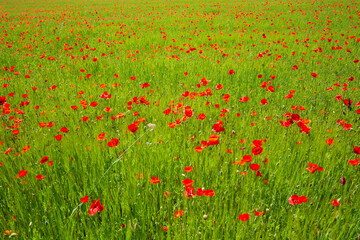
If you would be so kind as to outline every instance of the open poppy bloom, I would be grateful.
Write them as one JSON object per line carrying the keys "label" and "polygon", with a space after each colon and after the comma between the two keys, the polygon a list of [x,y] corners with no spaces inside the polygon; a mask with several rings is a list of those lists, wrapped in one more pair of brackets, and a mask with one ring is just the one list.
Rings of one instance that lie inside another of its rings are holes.
{"label": "open poppy bloom", "polygon": [[158,176],[156,177],[152,176],[154,177],[151,177],[150,183],[155,183],[153,184],[157,183],[161,183],[161,180],[157,179],[160,178]]}
{"label": "open poppy bloom", "polygon": [[261,211],[259,212],[255,210],[255,215],[258,216],[262,216],[264,213],[264,211]]}
{"label": "open poppy bloom", "polygon": [[44,164],[45,163],[49,160],[49,156],[45,156],[41,159],[40,164]]}
{"label": "open poppy bloom", "polygon": [[19,173],[19,175],[15,176],[16,178],[21,177],[25,177],[28,171],[26,170],[20,170]]}
{"label": "open poppy bloom", "polygon": [[306,201],[310,198],[306,198],[305,196],[300,196],[300,197],[296,195],[292,195],[288,200],[289,200],[289,202],[291,205],[300,204],[304,202],[308,202]]}
{"label": "open poppy bloom", "polygon": [[241,215],[240,214],[238,218],[242,221],[246,221],[250,218],[249,214],[245,213]]}
{"label": "open poppy bloom", "polygon": [[179,218],[183,215],[184,211],[185,210],[178,210],[174,213],[174,217],[177,218]]}
{"label": "open poppy bloom", "polygon": [[318,166],[317,164],[309,163],[308,162],[309,167],[305,169],[307,170],[313,174],[315,171],[322,171],[323,169],[322,167],[318,167]]}
{"label": "open poppy bloom", "polygon": [[89,197],[88,196],[85,196],[79,200],[83,203],[86,203],[88,201]]}
{"label": "open poppy bloom", "polygon": [[39,175],[38,174],[35,178],[39,180],[41,180],[45,178],[45,176]]}
{"label": "open poppy bloom", "polygon": [[94,215],[98,212],[100,212],[104,210],[103,204],[102,206],[100,203],[100,199],[99,199],[96,201],[95,199],[90,207],[89,211],[89,215],[93,216]]}
{"label": "open poppy bloom", "polygon": [[340,204],[337,199],[333,199],[333,201],[332,199],[330,203],[335,207],[340,205]]}
{"label": "open poppy bloom", "polygon": [[355,154],[360,155],[360,147],[356,146],[353,146],[354,152]]}

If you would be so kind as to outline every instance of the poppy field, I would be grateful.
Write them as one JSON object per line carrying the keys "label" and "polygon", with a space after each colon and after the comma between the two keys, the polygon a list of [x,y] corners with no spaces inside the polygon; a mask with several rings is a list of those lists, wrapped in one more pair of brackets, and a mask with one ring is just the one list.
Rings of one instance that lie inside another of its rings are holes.
{"label": "poppy field", "polygon": [[79,1],[59,0],[16,0],[0,2],[0,228],[3,238],[34,239],[354,239],[360,238],[360,130],[360,10],[358,0],[299,1],[261,0],[208,1],[172,0],[100,0]]}

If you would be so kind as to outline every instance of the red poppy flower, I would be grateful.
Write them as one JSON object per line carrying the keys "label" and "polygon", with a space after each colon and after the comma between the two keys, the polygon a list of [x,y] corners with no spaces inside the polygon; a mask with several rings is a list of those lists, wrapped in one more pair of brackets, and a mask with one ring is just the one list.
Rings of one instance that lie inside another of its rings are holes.
{"label": "red poppy flower", "polygon": [[21,177],[25,177],[28,171],[29,170],[20,170],[18,175],[14,177],[17,177],[15,178]]}
{"label": "red poppy flower", "polygon": [[313,174],[315,171],[322,171],[323,169],[322,167],[318,167],[318,166],[317,164],[309,163],[308,164],[309,167],[305,169],[307,170]]}
{"label": "red poppy flower", "polygon": [[252,160],[252,156],[250,155],[244,155],[241,161],[242,162],[251,162]]}
{"label": "red poppy flower", "polygon": [[80,199],[81,202],[86,203],[88,201],[89,197],[88,196],[84,196],[84,197]]}
{"label": "red poppy flower", "polygon": [[241,215],[240,214],[238,218],[242,221],[244,222],[245,221],[249,220],[250,217],[249,214],[245,213]]}
{"label": "red poppy flower", "polygon": [[262,216],[264,213],[264,211],[257,212],[255,209],[255,215],[258,216]]}
{"label": "red poppy flower", "polygon": [[108,143],[107,146],[111,147],[115,147],[118,146],[119,142],[119,139],[116,139],[115,138],[111,139]]}
{"label": "red poppy flower", "polygon": [[194,180],[188,179],[189,178],[186,179],[182,181],[181,181],[185,186],[186,187],[191,187],[194,182]]}
{"label": "red poppy flower", "polygon": [[211,190],[207,190],[203,191],[203,194],[206,196],[211,197],[215,195],[215,194],[214,190],[210,189]]}
{"label": "red poppy flower", "polygon": [[0,96],[0,106],[4,105],[6,103],[6,99],[8,99],[4,96]]}
{"label": "red poppy flower", "polygon": [[216,85],[216,88],[214,89],[218,90],[222,89],[224,86],[220,84]]}
{"label": "red poppy flower", "polygon": [[304,202],[308,202],[306,201],[310,198],[306,198],[305,196],[300,196],[300,197],[296,195],[292,195],[288,200],[289,200],[289,202],[291,205],[300,204]]}
{"label": "red poppy flower", "polygon": [[285,99],[289,99],[295,96],[293,94],[289,94],[285,96]]}
{"label": "red poppy flower", "polygon": [[196,152],[198,152],[199,153],[203,151],[204,147],[200,146],[198,146],[194,148]]}
{"label": "red poppy flower", "polygon": [[97,140],[100,141],[105,137],[105,133],[100,133],[98,136]]}
{"label": "red poppy flower", "polygon": [[292,114],[291,117],[292,120],[295,121],[300,121],[301,119],[299,115],[297,114]]}
{"label": "red poppy flower", "polygon": [[162,182],[157,178],[159,178],[158,175],[155,179],[155,177],[151,177],[150,183],[155,183],[153,184],[160,183]]}
{"label": "red poppy flower", "polygon": [[351,165],[356,166],[359,164],[360,159],[354,159],[352,160],[347,161],[351,164]]}
{"label": "red poppy flower", "polygon": [[251,170],[258,171],[260,167],[260,165],[255,163],[256,164],[252,164],[249,166]]}
{"label": "red poppy flower", "polygon": [[147,83],[142,84],[141,87],[141,88],[145,88],[150,87],[150,84],[146,82]]}
{"label": "red poppy flower", "polygon": [[261,154],[263,152],[263,148],[259,146],[256,147],[255,146],[252,150],[252,154],[255,155],[253,156]]}
{"label": "red poppy flower", "polygon": [[258,147],[262,146],[263,142],[262,140],[255,140],[254,139],[253,144]]}
{"label": "red poppy flower", "polygon": [[133,123],[134,124],[130,124],[128,127],[128,128],[131,132],[135,132],[140,128],[138,127]]}
{"label": "red poppy flower", "polygon": [[340,204],[337,199],[333,199],[333,201],[332,199],[330,203],[335,207],[340,205]]}
{"label": "red poppy flower", "polygon": [[204,193],[202,189],[203,188],[198,188],[196,192],[196,193],[198,196],[202,196]]}
{"label": "red poppy flower", "polygon": [[60,141],[62,139],[62,135],[56,135],[55,138],[56,140]]}
{"label": "red poppy flower", "polygon": [[199,120],[204,120],[206,117],[206,115],[202,113],[200,113],[197,118]]}
{"label": "red poppy flower", "polygon": [[189,166],[188,166],[184,168],[184,171],[188,173],[192,171],[193,171],[193,167]]}
{"label": "red poppy flower", "polygon": [[55,123],[51,122],[49,122],[46,127],[50,127],[55,126]]}
{"label": "red poppy flower", "polygon": [[249,100],[251,98],[247,97],[240,97],[239,103],[240,102],[245,102]]}
{"label": "red poppy flower", "polygon": [[215,132],[221,132],[226,130],[222,127],[222,123],[217,123],[213,125],[213,127],[212,131]]}
{"label": "red poppy flower", "polygon": [[183,215],[184,211],[182,210],[178,210],[174,213],[174,217],[177,218],[179,218]]}
{"label": "red poppy flower", "polygon": [[49,160],[49,156],[45,156],[41,159],[40,164],[44,164],[45,163]]}
{"label": "red poppy flower", "polygon": [[195,196],[194,191],[194,187],[185,187],[185,192],[184,190],[185,197],[189,198],[190,197],[194,197]]}
{"label": "red poppy flower", "polygon": [[326,143],[330,146],[333,144],[334,140],[335,139],[328,139],[327,138]]}
{"label": "red poppy flower", "polygon": [[264,105],[268,104],[267,99],[262,99],[260,103],[260,104]]}
{"label": "red poppy flower", "polygon": [[228,73],[228,75],[232,75],[235,74],[234,70],[232,69],[230,69]]}
{"label": "red poppy flower", "polygon": [[39,175],[38,174],[35,178],[39,180],[41,180],[45,178],[45,176]]}
{"label": "red poppy flower", "polygon": [[360,155],[360,147],[356,146],[353,146],[354,152],[355,154]]}
{"label": "red poppy flower", "polygon": [[69,130],[65,127],[62,128],[58,131],[65,133],[69,132]]}
{"label": "red poppy flower", "polygon": [[89,211],[89,215],[93,216],[94,215],[98,212],[100,212],[104,210],[104,209],[103,205],[100,204],[100,200],[99,198],[96,202],[95,199],[90,207]]}
{"label": "red poppy flower", "polygon": [[94,101],[95,102],[91,102],[90,105],[91,107],[95,107],[99,104],[98,103]]}
{"label": "red poppy flower", "polygon": [[318,77],[318,74],[314,73],[311,73],[311,76],[316,77],[314,78]]}

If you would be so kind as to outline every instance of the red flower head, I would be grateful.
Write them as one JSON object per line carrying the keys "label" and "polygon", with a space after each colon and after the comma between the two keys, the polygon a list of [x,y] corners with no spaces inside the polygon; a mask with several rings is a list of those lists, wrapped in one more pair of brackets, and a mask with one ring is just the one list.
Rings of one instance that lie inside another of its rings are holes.
{"label": "red flower head", "polygon": [[19,173],[19,175],[15,176],[16,178],[21,177],[25,177],[27,173],[27,170],[20,170]]}
{"label": "red flower head", "polygon": [[150,183],[155,183],[153,184],[160,183],[161,183],[161,180],[157,179],[160,178],[158,176],[156,177],[152,176],[154,177],[151,177]]}
{"label": "red flower head", "polygon": [[99,199],[96,201],[95,199],[90,207],[89,211],[89,215],[93,216],[94,215],[98,212],[100,212],[104,210],[103,204],[102,206],[100,203],[100,199]]}
{"label": "red flower head", "polygon": [[330,203],[335,207],[340,205],[340,204],[337,199],[333,199],[333,201],[332,199]]}
{"label": "red flower head", "polygon": [[189,166],[188,166],[184,168],[184,171],[188,173],[192,171],[193,171],[193,167]]}
{"label": "red flower head", "polygon": [[133,123],[134,124],[130,124],[128,127],[128,128],[131,132],[135,132],[140,128],[138,127]]}
{"label": "red flower head", "polygon": [[86,203],[88,201],[89,197],[88,196],[84,196],[84,197],[80,199],[81,202]]}
{"label": "red flower head", "polygon": [[119,140],[114,138],[112,139],[108,142],[107,146],[111,147],[115,147],[119,144]]}
{"label": "red flower head", "polygon": [[360,155],[360,147],[356,146],[353,146],[354,152],[355,154]]}
{"label": "red flower head", "polygon": [[49,156],[45,156],[41,159],[40,164],[44,164],[45,163],[49,160]]}
{"label": "red flower head", "polygon": [[260,165],[255,163],[256,164],[252,164],[249,166],[251,170],[258,171],[260,167]]}
{"label": "red flower head", "polygon": [[55,138],[56,140],[60,141],[62,139],[62,135],[56,135]]}
{"label": "red flower head", "polygon": [[191,187],[194,182],[194,180],[190,179],[186,178],[188,179],[186,179],[182,181],[181,181],[185,186],[186,187]]}
{"label": "red flower head", "polygon": [[261,154],[263,152],[263,148],[259,146],[257,146],[252,149],[252,153],[254,156],[257,155]]}
{"label": "red flower head", "polygon": [[242,221],[246,221],[250,218],[249,214],[245,213],[241,215],[240,214],[238,218]]}
{"label": "red flower head", "polygon": [[305,196],[300,196],[300,197],[296,195],[292,195],[288,200],[289,200],[289,202],[291,205],[300,204],[304,202],[308,202],[306,201],[310,198],[306,198]]}
{"label": "red flower head", "polygon": [[69,132],[69,131],[66,127],[62,127],[59,131],[65,133]]}
{"label": "red flower head", "polygon": [[311,76],[316,77],[314,78],[318,77],[318,74],[314,73],[311,73]]}
{"label": "red flower head", "polygon": [[215,194],[214,190],[211,189],[203,191],[203,194],[208,197],[211,197],[215,195]]}
{"label": "red flower head", "polygon": [[183,215],[184,211],[185,210],[178,210],[174,213],[174,217],[177,218],[179,218]]}
{"label": "red flower head", "polygon": [[6,97],[4,96],[0,96],[0,106],[4,105],[6,102]]}

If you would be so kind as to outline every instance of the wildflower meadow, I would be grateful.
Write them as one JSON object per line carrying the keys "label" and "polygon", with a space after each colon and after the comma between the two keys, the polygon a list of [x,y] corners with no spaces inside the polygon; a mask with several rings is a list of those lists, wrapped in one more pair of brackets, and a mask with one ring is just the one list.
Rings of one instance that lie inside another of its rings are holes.
{"label": "wildflower meadow", "polygon": [[360,2],[356,0],[144,0],[15,0],[0,2],[0,230],[3,238],[26,239],[360,239],[360,234],[360,25]]}

